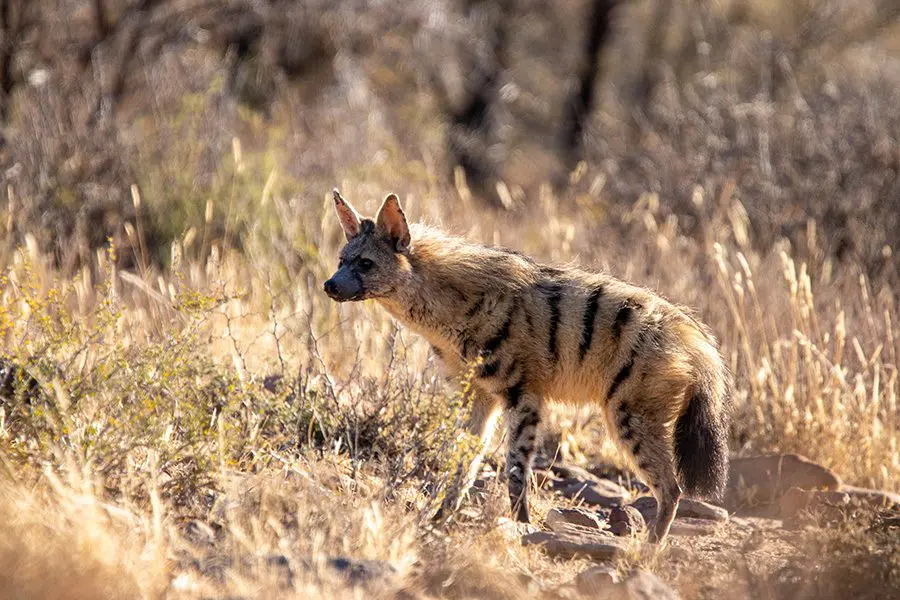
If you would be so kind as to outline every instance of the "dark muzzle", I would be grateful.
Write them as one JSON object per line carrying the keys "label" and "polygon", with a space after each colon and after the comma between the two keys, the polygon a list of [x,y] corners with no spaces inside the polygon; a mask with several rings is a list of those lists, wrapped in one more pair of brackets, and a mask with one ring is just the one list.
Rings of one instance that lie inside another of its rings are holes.
{"label": "dark muzzle", "polygon": [[342,302],[345,301],[358,300],[362,298],[364,291],[362,283],[358,275],[345,268],[341,268],[328,280],[324,283],[324,290],[327,295],[334,300]]}

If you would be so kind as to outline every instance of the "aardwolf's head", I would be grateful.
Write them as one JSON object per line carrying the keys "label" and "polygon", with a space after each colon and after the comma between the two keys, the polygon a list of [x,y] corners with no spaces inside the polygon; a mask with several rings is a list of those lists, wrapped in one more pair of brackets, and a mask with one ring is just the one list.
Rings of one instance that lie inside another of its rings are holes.
{"label": "aardwolf's head", "polygon": [[409,229],[397,196],[393,193],[386,197],[374,220],[361,218],[354,208],[343,198],[338,190],[333,189],[335,208],[348,242],[340,252],[340,261],[336,272],[324,285],[325,294],[337,301],[354,301],[388,296],[404,284],[409,274],[409,264],[407,257],[410,240]]}

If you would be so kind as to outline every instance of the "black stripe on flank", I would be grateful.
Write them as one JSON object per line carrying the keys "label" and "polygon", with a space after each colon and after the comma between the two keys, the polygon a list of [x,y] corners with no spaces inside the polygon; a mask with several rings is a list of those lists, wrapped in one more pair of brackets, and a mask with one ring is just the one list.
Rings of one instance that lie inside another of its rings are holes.
{"label": "black stripe on flank", "polygon": [[603,286],[597,286],[591,293],[588,299],[583,319],[583,328],[580,346],[579,347],[579,360],[583,361],[584,358],[591,345],[594,331],[594,323],[598,307],[599,300],[603,292]]}
{"label": "black stripe on flank", "polygon": [[521,399],[521,397],[524,391],[524,386],[521,380],[519,380],[508,388],[506,393],[507,397],[507,408],[513,409],[517,407]]}
{"label": "black stripe on flank", "polygon": [[475,316],[482,308],[485,300],[485,295],[483,292],[469,309],[466,313],[466,318],[471,318]]}
{"label": "black stripe on flank", "polygon": [[494,353],[507,338],[509,335],[511,325],[517,306],[517,302],[514,300],[504,323],[495,335],[486,342],[483,348],[483,353]]}
{"label": "black stripe on flank", "polygon": [[633,351],[629,359],[616,375],[613,380],[607,395],[608,399],[613,397],[619,386],[630,376],[634,363],[636,353]]}
{"label": "black stripe on flank", "polygon": [[641,330],[638,334],[628,359],[614,378],[608,391],[607,398],[611,399],[620,385],[626,381],[631,374],[638,353],[645,340],[647,331]]}
{"label": "black stripe on flank", "polygon": [[641,445],[640,441],[636,441],[633,446],[632,449],[632,454],[636,456],[638,455],[640,451]]}
{"label": "black stripe on flank", "polygon": [[634,302],[629,299],[623,302],[616,313],[612,327],[612,334],[615,340],[621,336],[623,330],[627,325],[631,319],[634,311],[641,308],[640,304]]}
{"label": "black stripe on flank", "polygon": [[560,318],[560,310],[559,305],[561,298],[562,285],[543,283],[538,286],[542,291],[548,294],[548,304],[550,311],[550,318],[548,344],[548,351],[555,361],[559,359],[557,337]]}

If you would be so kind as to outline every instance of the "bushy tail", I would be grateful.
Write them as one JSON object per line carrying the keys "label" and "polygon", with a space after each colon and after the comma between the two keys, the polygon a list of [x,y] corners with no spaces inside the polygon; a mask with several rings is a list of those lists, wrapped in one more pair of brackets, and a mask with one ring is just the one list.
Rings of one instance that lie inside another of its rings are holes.
{"label": "bushy tail", "polygon": [[728,471],[728,430],[730,395],[730,377],[726,372],[708,378],[695,389],[689,400],[685,411],[676,421],[674,436],[676,464],[683,489],[689,494],[716,499],[724,492]]}

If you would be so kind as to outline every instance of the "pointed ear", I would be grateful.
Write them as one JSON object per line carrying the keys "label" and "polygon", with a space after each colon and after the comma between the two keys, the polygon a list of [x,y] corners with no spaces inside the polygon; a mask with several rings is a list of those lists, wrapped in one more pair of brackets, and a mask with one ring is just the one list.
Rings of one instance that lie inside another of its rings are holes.
{"label": "pointed ear", "polygon": [[376,221],[376,227],[380,230],[388,235],[393,241],[397,252],[403,252],[409,247],[411,239],[409,230],[405,215],[400,205],[397,195],[392,193],[387,196],[384,201],[377,214]]}
{"label": "pointed ear", "polygon": [[360,230],[361,218],[354,208],[341,195],[338,189],[334,187],[333,192],[335,205],[335,209],[339,218],[342,228],[348,241],[349,241],[358,235]]}

